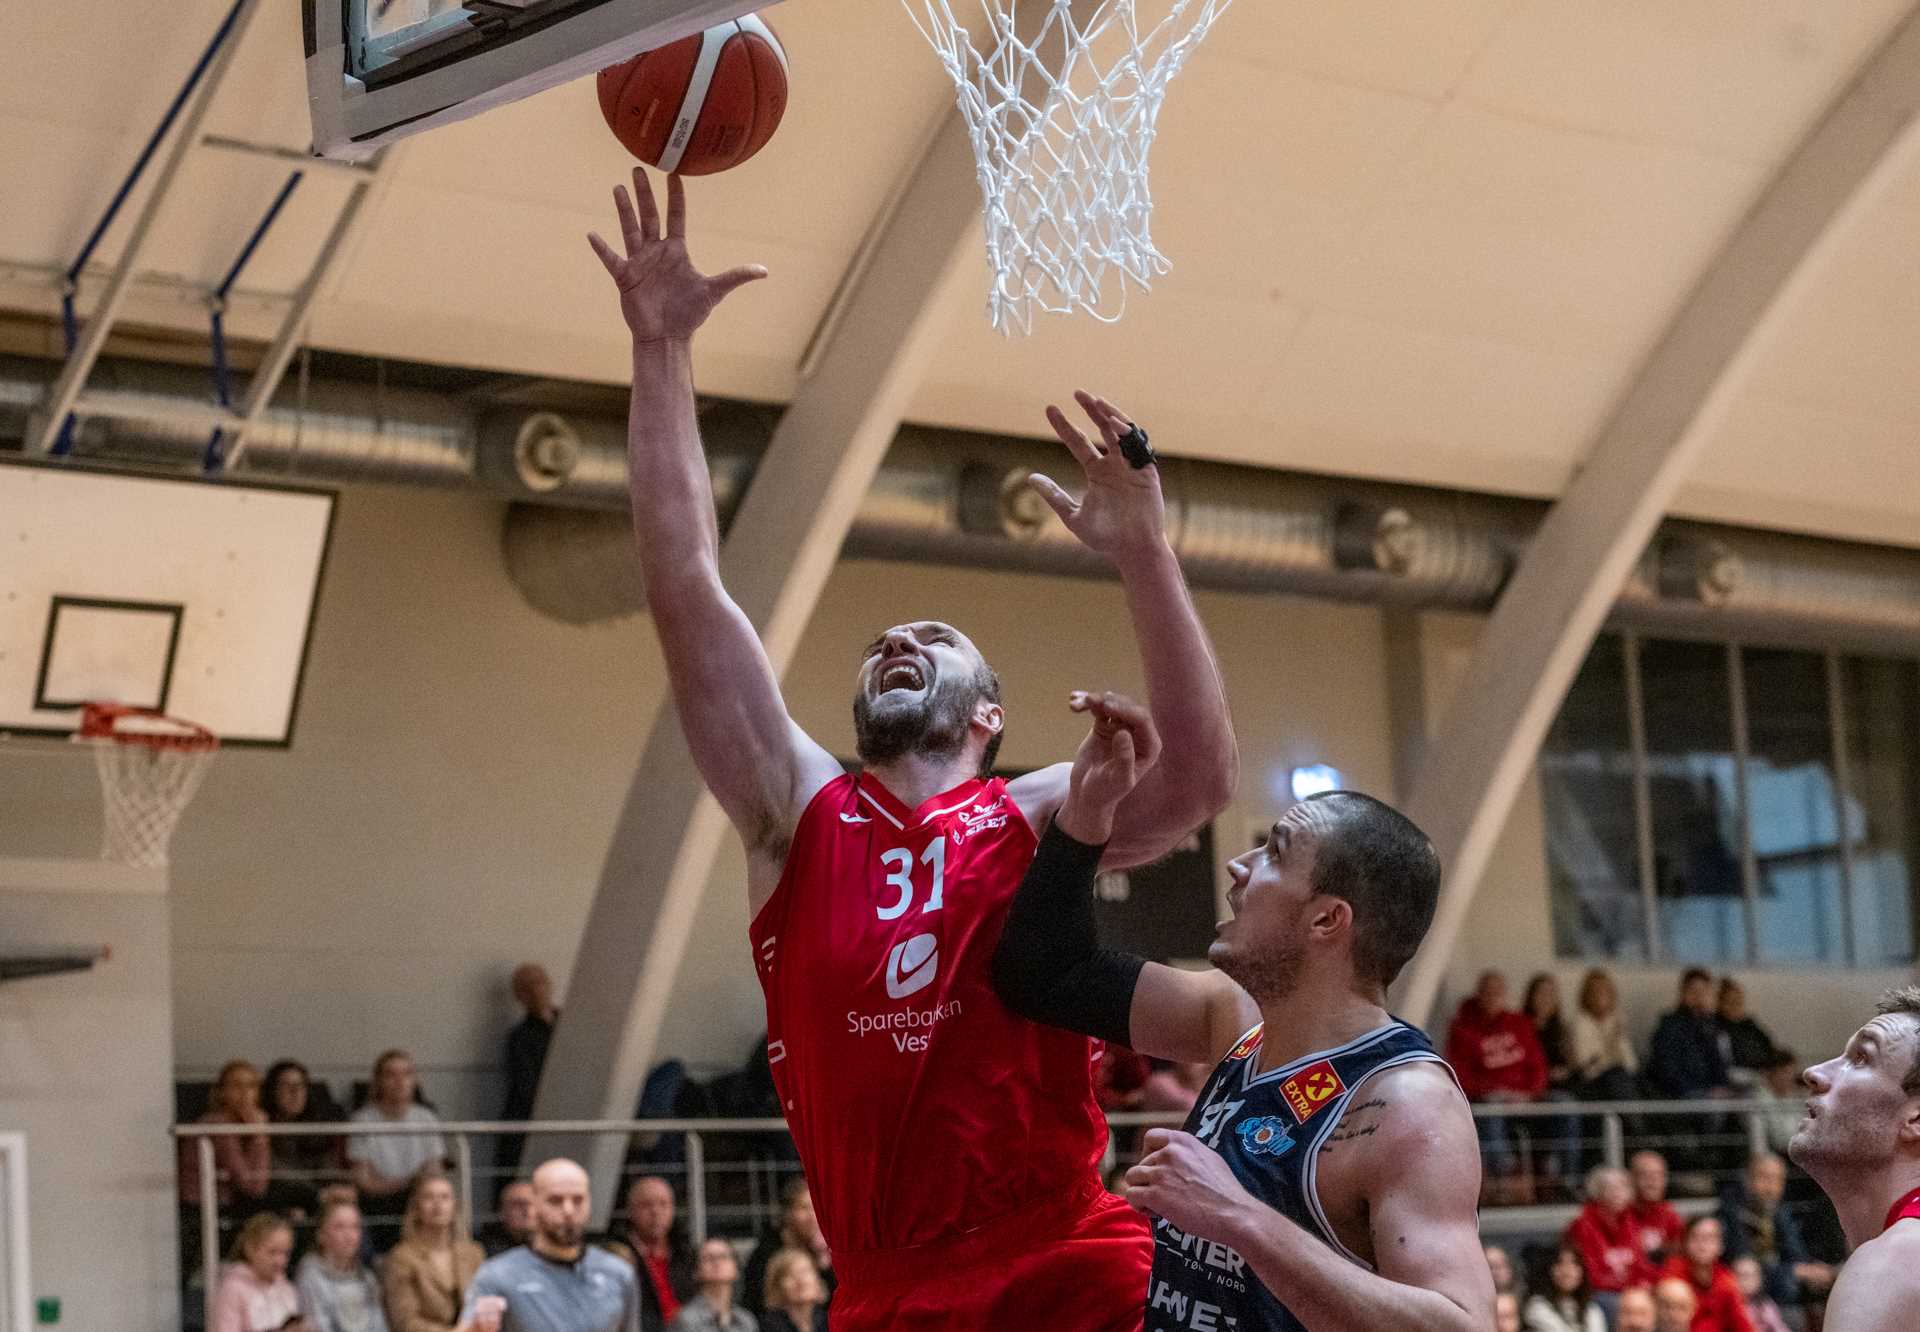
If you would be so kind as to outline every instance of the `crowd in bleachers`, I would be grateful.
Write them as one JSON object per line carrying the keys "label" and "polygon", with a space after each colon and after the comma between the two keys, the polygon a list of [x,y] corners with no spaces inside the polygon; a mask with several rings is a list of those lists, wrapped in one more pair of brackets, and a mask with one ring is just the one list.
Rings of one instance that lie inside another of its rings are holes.
{"label": "crowd in bleachers", "polygon": [[[1584,976],[1573,1011],[1564,1013],[1554,976],[1534,975],[1515,1009],[1503,975],[1485,972],[1450,1023],[1444,1048],[1470,1098],[1483,1103],[1564,1103],[1567,1115],[1480,1119],[1489,1203],[1565,1203],[1572,1222],[1527,1244],[1517,1265],[1493,1247],[1487,1257],[1503,1294],[1501,1325],[1536,1332],[1618,1332],[1686,1327],[1691,1332],[1814,1332],[1839,1248],[1822,1199],[1780,1156],[1802,1112],[1798,1063],[1747,1010],[1739,982],[1691,969],[1681,977],[1677,1005],[1660,1019],[1644,1057],[1634,1047],[1612,978],[1597,968]],[[217,1293],[214,1332],[290,1326],[301,1332],[476,1332],[460,1322],[461,1296],[483,1259],[526,1242],[533,1226],[534,1192],[525,1177],[508,1178],[474,1236],[461,1233],[448,1148],[409,1053],[386,1050],[342,1103],[297,1060],[279,1060],[262,1076],[245,1060],[228,1063],[209,1090],[200,1123],[337,1125],[340,1132],[305,1136],[234,1135],[213,1139],[218,1212],[231,1240]],[[823,1327],[834,1274],[803,1180],[792,1176],[775,1225],[746,1248],[746,1234],[694,1248],[677,1219],[683,1200],[671,1179],[684,1161],[678,1143],[638,1139],[628,1155],[628,1186],[611,1230],[596,1240],[635,1272],[645,1328],[762,1328],[785,1332]],[[673,1062],[654,1072],[639,1115],[776,1114],[766,1069],[750,1065],[702,1086]],[[1210,1070],[1155,1062],[1109,1047],[1097,1070],[1097,1094],[1106,1110],[1184,1114]],[[545,971],[529,964],[514,973],[514,992],[526,1012],[506,1039],[506,1119],[528,1118],[557,1013]],[[1602,1165],[1597,1120],[1578,1117],[1582,1103],[1668,1099],[1711,1101],[1734,1097],[1778,1103],[1762,1120],[1767,1151],[1756,1154],[1747,1121],[1716,1123],[1712,1114],[1622,1116],[1631,1168]],[[183,1138],[179,1170],[184,1272],[198,1273],[201,1196],[196,1141]],[[354,1133],[354,1125],[415,1124],[419,1134]],[[504,1139],[496,1160],[511,1172],[522,1140]],[[1670,1158],[1682,1185],[1684,1214],[1668,1200]],[[190,1326],[196,1322],[201,1292],[189,1291]],[[1123,1169],[1127,1133],[1115,1134]]]}

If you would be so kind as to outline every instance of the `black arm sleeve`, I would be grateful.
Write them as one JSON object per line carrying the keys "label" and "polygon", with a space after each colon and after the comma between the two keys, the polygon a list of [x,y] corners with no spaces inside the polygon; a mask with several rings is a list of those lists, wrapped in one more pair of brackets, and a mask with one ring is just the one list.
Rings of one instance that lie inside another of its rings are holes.
{"label": "black arm sleeve", "polygon": [[1093,885],[1103,847],[1082,844],[1050,824],[1014,899],[993,960],[992,975],[997,995],[1009,1009],[1031,1020],[1072,1030],[1119,1045],[1129,1045],[1131,1000],[1146,959],[1098,947],[1093,901]]}

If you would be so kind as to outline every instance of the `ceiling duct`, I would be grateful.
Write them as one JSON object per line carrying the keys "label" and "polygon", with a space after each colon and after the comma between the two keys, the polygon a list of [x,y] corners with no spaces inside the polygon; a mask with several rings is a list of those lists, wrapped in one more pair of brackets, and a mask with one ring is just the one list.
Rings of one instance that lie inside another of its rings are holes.
{"label": "ceiling duct", "polygon": [[[507,569],[530,605],[567,622],[590,623],[645,609],[628,525],[624,422],[613,417],[499,406],[432,392],[335,381],[300,384],[286,384],[249,438],[238,475],[258,481],[402,483],[478,489],[510,499],[501,537]],[[1467,610],[1488,608],[1546,510],[1545,503],[1170,458],[1162,461],[1169,539],[1196,587]],[[1614,622],[1664,633],[1920,653],[1920,552],[1669,521],[1649,548],[1617,601]],[[1079,546],[1023,481],[1034,468],[1072,475],[1065,450],[1045,444],[909,426],[901,428],[849,532],[845,555],[1075,576],[1108,577],[1105,563]],[[206,377],[177,367],[120,362],[98,367],[87,397],[109,413],[85,418],[76,434],[76,457],[133,468],[196,468],[209,432],[191,413],[207,404]],[[775,409],[719,402],[702,407],[702,425],[721,528],[731,520],[776,421]],[[45,363],[0,357],[0,439],[21,439],[52,375]]]}

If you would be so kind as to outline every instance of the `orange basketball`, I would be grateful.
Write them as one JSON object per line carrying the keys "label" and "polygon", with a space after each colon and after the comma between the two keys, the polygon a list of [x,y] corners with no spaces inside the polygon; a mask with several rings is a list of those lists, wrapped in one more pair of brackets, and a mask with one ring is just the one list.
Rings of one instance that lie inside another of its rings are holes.
{"label": "orange basketball", "polygon": [[753,15],[711,26],[704,32],[638,55],[597,75],[600,107],[616,138],[641,161],[663,171],[685,175],[707,175],[739,165],[761,150],[778,126],[787,102],[788,71],[785,50],[767,22]]}

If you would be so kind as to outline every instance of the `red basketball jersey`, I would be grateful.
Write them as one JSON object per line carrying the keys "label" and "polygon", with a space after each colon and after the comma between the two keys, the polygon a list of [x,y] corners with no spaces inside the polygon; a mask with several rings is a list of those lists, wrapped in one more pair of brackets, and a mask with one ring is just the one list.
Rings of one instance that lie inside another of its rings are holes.
{"label": "red basketball jersey", "polygon": [[1106,1128],[1092,1093],[1093,1040],[1019,1019],[1002,1006],[991,987],[990,966],[1009,905],[1035,850],[1036,838],[1000,779],[970,780],[910,810],[869,774],[837,778],[814,797],[799,821],[780,882],[749,930],[767,1007],[771,1068],[828,1243],[837,1254],[899,1248],[952,1238],[1052,1193],[1083,1185],[1092,1175],[1106,1145]]}
{"label": "red basketball jersey", "polygon": [[1883,1230],[1891,1229],[1897,1222],[1906,1219],[1920,1219],[1920,1189],[1915,1189],[1896,1201],[1890,1209]]}

